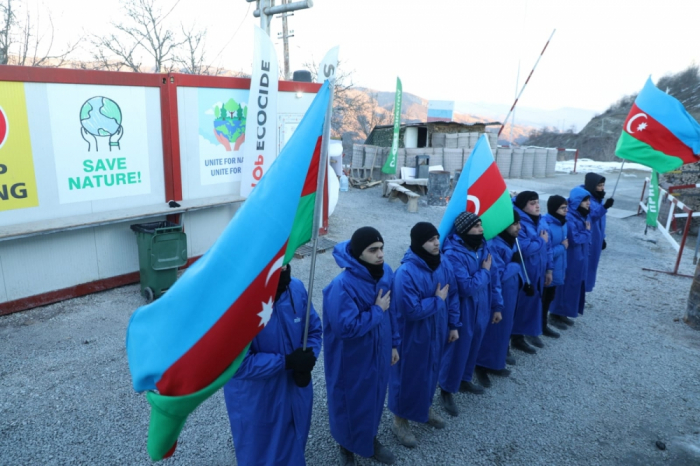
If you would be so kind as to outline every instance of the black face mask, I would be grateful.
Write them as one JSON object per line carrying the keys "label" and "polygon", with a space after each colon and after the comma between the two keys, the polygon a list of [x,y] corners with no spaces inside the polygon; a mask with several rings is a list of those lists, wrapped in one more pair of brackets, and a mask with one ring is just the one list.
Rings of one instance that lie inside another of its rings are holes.
{"label": "black face mask", "polygon": [[428,266],[432,271],[436,270],[439,266],[441,262],[441,254],[434,255],[430,253],[426,250],[422,246],[417,248],[412,245],[411,244],[410,248],[414,254],[421,258]]}
{"label": "black face mask", "polygon": [[541,217],[539,216],[541,215],[536,215],[530,214],[526,212],[526,213],[528,216],[533,222],[536,227],[538,226]]}
{"label": "black face mask", "polygon": [[359,258],[358,257],[358,262],[362,265],[369,271],[372,278],[378,281],[383,277],[384,273],[384,267],[383,269],[384,264],[371,264]]}
{"label": "black face mask", "polygon": [[590,209],[585,208],[580,205],[579,206],[576,210],[585,218],[586,217],[587,217],[590,211]]}
{"label": "black face mask", "polygon": [[515,240],[516,238],[511,235],[506,229],[497,235],[500,237],[511,247],[515,245]]}
{"label": "black face mask", "polygon": [[555,212],[556,213],[551,213],[550,215],[560,221],[561,225],[563,226],[566,222],[566,217],[562,215]]}
{"label": "black face mask", "polygon": [[463,235],[459,235],[462,240],[468,248],[475,251],[483,244],[484,237],[482,233],[477,235],[473,234],[465,234]]}
{"label": "black face mask", "polygon": [[287,268],[281,272],[279,280],[275,297],[275,302],[279,300],[280,296],[286,291],[291,281],[291,265],[287,265]]}
{"label": "black face mask", "polygon": [[606,192],[604,191],[595,191],[592,193],[594,198],[601,201],[603,200],[606,194]]}

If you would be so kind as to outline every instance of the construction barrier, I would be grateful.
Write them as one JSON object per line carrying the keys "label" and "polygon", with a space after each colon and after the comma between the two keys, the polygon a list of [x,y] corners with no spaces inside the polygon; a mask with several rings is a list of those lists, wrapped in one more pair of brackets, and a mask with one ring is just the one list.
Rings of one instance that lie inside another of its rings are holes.
{"label": "construction barrier", "polygon": [[[659,209],[665,203],[669,203],[669,212],[665,224],[657,221],[657,228],[668,241],[677,253],[676,261],[672,272],[661,270],[642,268],[645,270],[694,278],[690,275],[679,274],[678,271],[690,228],[691,222],[686,220],[680,241],[673,237],[672,233],[674,232],[673,222],[678,218],[696,218],[700,217],[700,212],[695,212],[687,206],[681,201],[669,194],[667,190],[659,187],[659,199],[658,203]],[[646,213],[649,208],[647,201],[649,197],[645,197],[650,180],[647,176],[645,180],[638,208],[637,214]]]}

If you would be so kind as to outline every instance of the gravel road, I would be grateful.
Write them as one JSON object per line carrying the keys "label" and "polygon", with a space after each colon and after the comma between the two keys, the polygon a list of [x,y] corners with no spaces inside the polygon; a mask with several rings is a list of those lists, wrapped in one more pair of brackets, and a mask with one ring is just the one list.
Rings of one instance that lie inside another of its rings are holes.
{"label": "gravel road", "polygon": [[[558,340],[545,340],[546,346],[533,357],[516,351],[517,364],[510,379],[495,379],[485,395],[458,394],[461,416],[447,419],[448,427],[441,431],[425,426],[414,427],[420,445],[412,451],[399,445],[390,431],[391,414],[385,410],[379,437],[396,453],[398,465],[580,465],[611,465],[700,464],[700,335],[681,322],[691,279],[644,271],[642,267],[671,270],[675,252],[657,232],[644,237],[642,217],[624,219],[608,218],[608,249],[603,253],[597,287],[589,297],[584,316]],[[0,465],[150,465],[145,447],[149,410],[145,397],[132,390],[123,342],[130,314],[143,303],[136,284],[0,318]],[[421,206],[418,214],[408,214],[404,204],[383,199],[379,188],[344,192],[330,221],[330,240],[345,241],[358,226],[373,225],[384,235],[387,262],[396,269],[409,243],[409,230],[416,221],[425,220],[438,224],[445,208]],[[188,420],[174,456],[162,465],[232,465],[236,463],[222,392],[208,399]],[[334,465],[338,448],[329,434],[322,357],[314,371],[314,416],[306,453],[308,465]],[[330,252],[318,256],[314,304],[321,314],[321,291],[339,271]],[[582,182],[582,176],[560,175],[540,185],[543,192],[567,194],[569,188]],[[309,258],[293,261],[293,275],[308,282]],[[685,256],[680,272],[693,274],[692,260]],[[635,202],[630,188],[630,197],[619,202],[631,209]],[[359,465],[379,464],[363,458]],[[658,449],[657,441],[665,443],[666,450]],[[528,188],[536,187],[538,180],[532,180]]]}

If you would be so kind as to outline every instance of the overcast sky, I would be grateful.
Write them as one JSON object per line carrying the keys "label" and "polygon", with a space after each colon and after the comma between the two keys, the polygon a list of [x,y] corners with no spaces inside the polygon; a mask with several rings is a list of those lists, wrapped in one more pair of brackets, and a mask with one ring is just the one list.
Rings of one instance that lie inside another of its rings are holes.
{"label": "overcast sky", "polygon": [[[601,111],[621,96],[640,90],[649,74],[656,80],[667,73],[679,71],[698,61],[700,54],[700,0],[633,1],[611,0],[479,0],[314,0],[313,8],[296,12],[288,22],[296,37],[290,39],[292,70],[313,58],[318,62],[329,48],[340,44],[340,58],[354,73],[354,84],[389,91],[394,89],[396,75],[401,77],[404,90],[428,99],[511,104],[514,98],[519,64],[522,85],[553,29],[557,30],[518,105],[548,109],[571,107]],[[260,21],[252,16],[255,4],[240,0],[180,0],[167,21],[179,29],[180,22],[207,30],[207,57],[229,69],[250,71],[252,56],[253,25]],[[83,29],[89,33],[102,34],[110,31],[109,21],[120,18],[120,3],[116,1],[60,0],[41,3],[51,8],[61,41]],[[282,47],[276,36],[281,29],[281,19],[274,18],[271,37],[278,43],[278,56],[282,62]],[[177,0],[159,0],[165,11]],[[37,5],[39,0],[24,0]]]}

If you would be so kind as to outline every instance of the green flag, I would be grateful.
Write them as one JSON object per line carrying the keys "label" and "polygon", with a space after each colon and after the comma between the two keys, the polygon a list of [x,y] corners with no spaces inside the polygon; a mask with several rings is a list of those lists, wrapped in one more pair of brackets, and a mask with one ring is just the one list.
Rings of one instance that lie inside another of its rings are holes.
{"label": "green flag", "polygon": [[388,174],[396,174],[397,165],[396,164],[399,142],[402,98],[402,86],[400,78],[397,77],[397,85],[395,97],[394,114],[394,130],[391,151],[382,169],[382,172]]}
{"label": "green flag", "polygon": [[657,228],[658,204],[659,197],[658,186],[658,177],[657,172],[653,169],[651,179],[649,185],[649,194],[647,204],[647,214],[646,221],[647,227]]}

